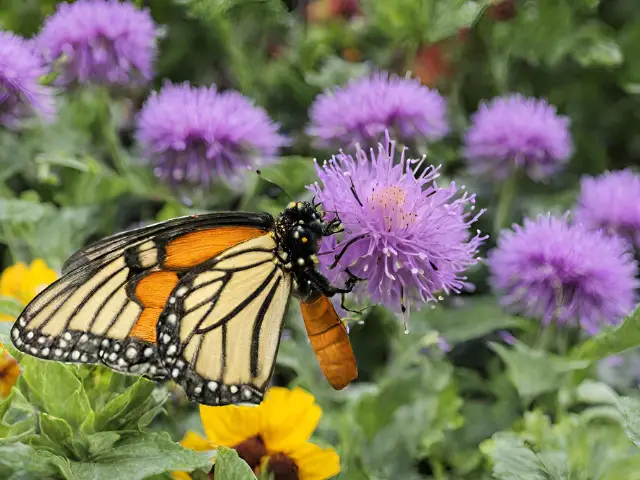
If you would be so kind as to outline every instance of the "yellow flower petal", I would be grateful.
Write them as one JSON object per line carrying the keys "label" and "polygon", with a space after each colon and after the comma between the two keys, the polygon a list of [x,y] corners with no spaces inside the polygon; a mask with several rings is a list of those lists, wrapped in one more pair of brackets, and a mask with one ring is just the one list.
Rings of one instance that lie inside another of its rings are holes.
{"label": "yellow flower petal", "polygon": [[0,295],[13,297],[19,299],[20,299],[21,288],[23,281],[27,274],[28,270],[26,264],[19,262],[7,268],[2,272],[0,279]]}
{"label": "yellow flower petal", "polygon": [[15,384],[20,374],[20,367],[16,360],[4,349],[0,349],[0,398],[6,398]]}
{"label": "yellow flower petal", "polygon": [[186,472],[172,472],[172,477],[176,480],[192,480],[192,478],[190,474]]}
{"label": "yellow flower petal", "polygon": [[279,387],[273,387],[267,391],[264,402],[259,407],[262,411],[262,420],[261,435],[269,452],[272,453],[289,451],[308,440],[318,424],[322,413],[321,408],[316,404],[313,395],[297,387],[292,390]]}
{"label": "yellow flower petal", "polygon": [[57,273],[48,267],[44,260],[40,259],[36,259],[31,263],[25,283],[23,282],[23,291],[30,296],[29,301],[35,297],[39,293],[50,284],[54,282],[57,278]]}
{"label": "yellow flower petal", "polygon": [[216,448],[216,447],[212,442],[207,439],[202,437],[196,433],[192,431],[188,431],[185,435],[182,441],[180,442],[183,447],[195,450],[196,451],[203,451],[212,450]]}
{"label": "yellow flower petal", "polygon": [[299,480],[325,480],[337,475],[340,471],[340,460],[338,455],[332,448],[322,448],[314,444],[308,442],[299,446],[294,450],[284,453],[294,461],[299,470]]}
{"label": "yellow flower petal", "polygon": [[260,419],[261,411],[259,407],[241,406],[234,406],[234,405],[218,407],[201,405],[200,410],[201,418],[207,438],[214,444],[218,446],[223,446],[232,447],[251,437],[258,435],[261,423]]}

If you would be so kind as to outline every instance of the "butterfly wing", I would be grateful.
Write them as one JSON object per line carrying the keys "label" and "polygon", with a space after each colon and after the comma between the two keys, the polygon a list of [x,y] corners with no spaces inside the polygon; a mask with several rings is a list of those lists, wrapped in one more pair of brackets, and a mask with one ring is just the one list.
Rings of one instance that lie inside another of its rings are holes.
{"label": "butterfly wing", "polygon": [[71,362],[92,363],[101,362],[114,369],[126,373],[143,373],[157,379],[166,378],[166,370],[156,349],[156,323],[169,295],[179,281],[179,276],[200,263],[237,244],[267,234],[273,223],[273,218],[265,214],[222,213],[181,218],[118,234],[91,245],[72,256],[63,267],[63,276],[40,294],[27,306],[13,326],[11,334],[14,345],[21,351],[41,358]]}
{"label": "butterfly wing", "polygon": [[340,390],[350,384],[358,375],[356,362],[346,329],[336,312],[330,299],[319,293],[309,299],[300,302],[302,314],[307,333],[317,358],[325,376],[334,389]]}
{"label": "butterfly wing", "polygon": [[199,265],[180,279],[158,321],[158,350],[167,365],[170,376],[181,385],[191,399],[203,404],[218,405],[241,402],[260,403],[273,370],[287,304],[291,292],[292,276],[280,268],[275,255],[276,243],[272,236],[265,235],[240,244]]}

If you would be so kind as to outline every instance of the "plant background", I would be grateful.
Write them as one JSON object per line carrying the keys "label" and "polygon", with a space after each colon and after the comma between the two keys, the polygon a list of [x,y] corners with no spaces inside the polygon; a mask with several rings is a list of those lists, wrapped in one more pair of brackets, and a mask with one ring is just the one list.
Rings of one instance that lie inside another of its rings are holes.
{"label": "plant background", "polygon": [[[134,2],[148,7],[163,31],[153,90],[166,79],[237,89],[265,108],[295,141],[278,162],[263,172],[298,199],[310,197],[304,186],[316,180],[312,158],[325,159],[335,152],[315,150],[303,131],[311,101],[324,90],[379,67],[403,75],[409,71],[447,96],[453,133],[427,150],[430,163],[443,164],[443,175],[477,193],[479,206],[488,208],[477,227],[490,234],[481,254],[496,244],[495,214],[500,198],[499,187],[467,176],[459,155],[460,137],[480,100],[513,91],[543,97],[571,118],[575,152],[568,168],[545,184],[523,183],[510,205],[509,218],[497,219],[504,226],[542,212],[562,213],[574,205],[581,175],[637,166],[640,155],[640,12],[634,0],[535,0],[498,2],[455,0],[318,0],[310,3],[278,0],[157,0]],[[640,479],[640,411],[640,364],[633,348],[640,343],[640,315],[631,315],[622,326],[588,340],[562,331],[539,343],[541,328],[537,321],[503,313],[488,285],[486,267],[480,264],[468,273],[476,289],[411,315],[409,334],[396,316],[378,307],[351,324],[350,333],[360,371],[359,381],[343,392],[334,392],[324,381],[305,337],[297,309],[291,307],[274,380],[279,385],[299,385],[314,393],[324,412],[317,438],[340,452],[343,479],[559,479],[598,480]],[[3,266],[40,257],[57,270],[71,253],[91,240],[144,223],[205,210],[280,211],[288,201],[276,188],[252,178],[242,193],[221,184],[205,191],[173,190],[159,182],[141,161],[132,133],[134,116],[149,92],[145,90],[112,96],[96,88],[61,95],[59,121],[47,127],[37,125],[19,132],[0,131],[0,256]],[[23,359],[22,391],[0,406],[0,476],[14,472],[10,459],[29,458],[34,470],[11,478],[107,478],[116,464],[126,479],[166,474],[179,464],[206,467],[206,457],[176,451],[165,431],[177,442],[187,429],[200,429],[196,406],[187,402],[179,390],[166,386],[154,392],[151,384],[102,371],[99,382],[77,380],[90,377],[88,370],[69,376],[70,368]],[[55,10],[54,0],[2,1],[0,28],[29,37],[39,30],[43,18]],[[109,450],[117,441],[140,456],[128,463],[112,448],[112,459],[94,455]],[[130,416],[113,420],[105,406],[118,395]],[[507,330],[522,341],[513,347],[502,341]],[[38,428],[30,405],[40,406]],[[453,348],[446,352],[439,347],[441,336]],[[80,391],[83,398],[65,401],[71,393]],[[425,145],[415,145],[415,157],[426,151]],[[616,361],[602,359],[626,350]],[[172,459],[157,468],[159,457]]]}

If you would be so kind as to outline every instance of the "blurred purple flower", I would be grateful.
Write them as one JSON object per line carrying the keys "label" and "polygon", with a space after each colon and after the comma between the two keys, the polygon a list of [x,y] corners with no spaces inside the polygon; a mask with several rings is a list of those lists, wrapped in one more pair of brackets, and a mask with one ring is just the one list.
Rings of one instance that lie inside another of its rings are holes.
{"label": "blurred purple flower", "polygon": [[525,219],[524,226],[515,225],[512,230],[503,231],[498,241],[497,248],[490,252],[488,260],[493,288],[502,295],[501,303],[515,312],[542,320],[546,325],[554,319],[559,324],[578,324],[590,334],[597,332],[602,326],[619,323],[634,307],[638,283],[636,279],[637,265],[629,251],[627,242],[620,238],[607,236],[601,231],[592,231],[581,225],[569,225],[566,216],[557,218],[549,216],[538,216],[535,220]]}
{"label": "blurred purple flower", "polygon": [[54,14],[46,19],[42,29],[36,40],[38,48],[46,60],[53,63],[64,55],[67,59],[61,66],[61,75],[56,79],[58,85],[68,85],[75,82],[128,86],[147,82],[153,77],[152,64],[156,55],[156,39],[158,32],[149,11],[137,9],[132,3],[113,0],[80,0],[73,3],[61,3]]}
{"label": "blurred purple flower", "polygon": [[184,182],[206,186],[216,178],[235,179],[240,168],[272,162],[278,154],[280,148],[288,144],[288,139],[278,133],[278,125],[271,120],[265,110],[254,105],[252,100],[234,91],[219,92],[215,87],[193,87],[186,83],[178,85],[167,83],[160,92],[152,94],[143,107],[137,121],[137,138],[147,156],[154,162],[157,175],[174,184]]}
{"label": "blurred purple flower", "polygon": [[364,146],[374,146],[381,141],[386,130],[390,129],[404,141],[424,138],[431,141],[439,140],[449,132],[446,100],[436,91],[422,85],[418,79],[402,78],[381,71],[368,77],[364,77],[353,80],[345,86],[318,95],[311,107],[310,114],[311,123],[307,128],[307,134],[315,138],[319,146],[326,147],[351,145],[358,143]]}
{"label": "blurred purple flower", "polygon": [[8,32],[0,31],[0,124],[12,128],[19,126],[21,120],[33,115],[38,115],[45,120],[51,120],[55,116],[54,93],[52,88],[40,84],[40,79],[48,73],[40,58],[29,43],[20,37]]}
{"label": "blurred purple flower", "polygon": [[[334,281],[340,283],[347,268],[358,277],[368,279],[366,290],[372,300],[400,312],[403,307],[436,300],[439,293],[459,292],[464,286],[465,278],[458,275],[477,261],[477,249],[485,238],[478,233],[472,237],[468,229],[481,213],[471,217],[464,209],[475,202],[475,196],[460,192],[453,182],[443,189],[437,185],[438,169],[431,166],[423,168],[422,161],[405,159],[405,149],[401,152],[399,164],[394,164],[396,143],[388,140],[385,147],[380,143],[377,154],[371,149],[369,158],[363,149],[357,148],[356,159],[342,152],[321,166],[316,163],[316,169],[323,186],[316,184],[309,187],[322,203],[327,216],[336,210],[345,230],[344,236],[339,242],[333,237],[325,239],[321,253],[330,252],[334,254],[320,256],[324,272]],[[327,268],[339,253],[343,253],[335,269]]]}
{"label": "blurred purple flower", "polygon": [[569,118],[557,114],[556,108],[548,104],[546,100],[525,97],[520,94],[513,94],[508,96],[494,98],[488,103],[482,103],[477,112],[471,116],[472,124],[465,134],[463,151],[463,155],[467,158],[470,171],[474,174],[488,175],[500,180],[507,178],[515,170],[522,170],[532,179],[538,181],[546,179],[564,167],[571,155],[573,150],[571,135],[569,129]]}
{"label": "blurred purple flower", "polygon": [[581,189],[574,216],[576,223],[582,223],[590,229],[603,229],[609,233],[621,235],[640,248],[640,185],[640,176],[628,169],[627,170],[608,172],[598,177],[583,177],[581,184]]}

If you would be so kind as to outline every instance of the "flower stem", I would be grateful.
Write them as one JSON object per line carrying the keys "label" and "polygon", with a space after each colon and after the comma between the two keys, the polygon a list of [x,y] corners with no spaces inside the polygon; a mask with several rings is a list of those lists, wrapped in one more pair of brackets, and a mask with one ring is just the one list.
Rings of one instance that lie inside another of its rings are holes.
{"label": "flower stem", "polygon": [[500,230],[506,226],[512,212],[512,206],[518,182],[518,176],[514,171],[503,183],[500,189],[498,203],[494,218],[493,229],[495,234],[498,234]]}

